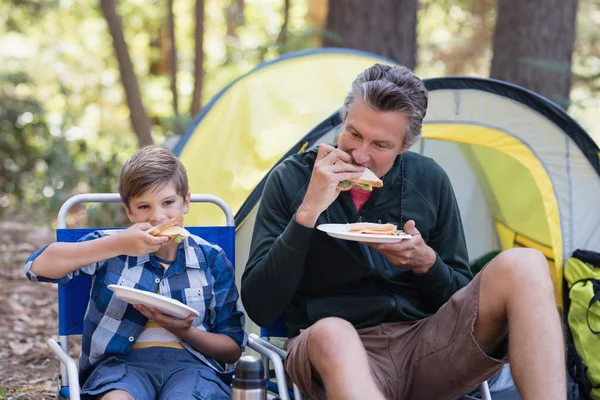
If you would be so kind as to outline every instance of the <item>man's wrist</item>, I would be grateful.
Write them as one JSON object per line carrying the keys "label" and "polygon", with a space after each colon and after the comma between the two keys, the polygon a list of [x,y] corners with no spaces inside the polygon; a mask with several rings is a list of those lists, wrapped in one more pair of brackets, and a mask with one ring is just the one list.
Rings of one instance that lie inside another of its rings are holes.
{"label": "man's wrist", "polygon": [[308,206],[301,204],[296,213],[296,222],[302,225],[313,229],[320,214],[320,213],[316,212]]}
{"label": "man's wrist", "polygon": [[413,272],[419,275],[427,273],[433,266],[434,265],[436,260],[437,260],[437,256],[434,250],[427,246],[429,255],[428,260],[431,260],[424,263],[426,264],[420,267],[414,268],[413,267]]}

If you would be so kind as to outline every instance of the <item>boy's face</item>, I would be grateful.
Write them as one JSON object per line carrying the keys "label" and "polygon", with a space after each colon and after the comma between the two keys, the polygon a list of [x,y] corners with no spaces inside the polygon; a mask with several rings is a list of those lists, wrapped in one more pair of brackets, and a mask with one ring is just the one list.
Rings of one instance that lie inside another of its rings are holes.
{"label": "boy's face", "polygon": [[174,183],[170,182],[164,185],[155,187],[150,189],[138,196],[131,199],[129,205],[124,207],[130,221],[134,223],[139,223],[148,222],[154,226],[158,225],[172,218],[183,216],[184,214],[188,213],[190,205],[190,193],[187,194],[185,198],[177,194],[176,188]]}

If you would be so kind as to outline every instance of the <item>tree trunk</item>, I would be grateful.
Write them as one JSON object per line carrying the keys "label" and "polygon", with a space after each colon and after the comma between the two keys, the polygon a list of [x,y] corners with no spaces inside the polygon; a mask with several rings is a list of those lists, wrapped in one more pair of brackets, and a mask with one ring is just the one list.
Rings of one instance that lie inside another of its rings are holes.
{"label": "tree trunk", "polygon": [[280,49],[280,53],[283,53],[287,44],[289,17],[290,6],[291,0],[283,0],[283,19],[280,30],[279,35],[277,39],[277,43]]}
{"label": "tree trunk", "polygon": [[113,41],[113,45],[118,63],[121,78],[130,112],[130,118],[134,131],[137,136],[140,147],[146,146],[154,143],[151,134],[151,128],[150,121],[147,115],[141,98],[139,86],[133,67],[124,36],[121,19],[116,10],[115,0],[101,0],[101,8],[108,25],[111,36]]}
{"label": "tree trunk", "polygon": [[178,95],[177,88],[177,73],[178,69],[177,58],[177,51],[175,33],[175,20],[173,10],[173,0],[167,0],[168,16],[168,27],[170,47],[168,52],[170,60],[169,59],[171,79],[170,85],[172,94],[173,111],[175,122],[175,129],[178,134],[179,132],[179,128],[178,124],[179,118]]}
{"label": "tree trunk", "polygon": [[329,9],[326,28],[328,32],[324,40],[324,47],[346,47],[371,52],[381,56],[387,57],[412,69],[416,63],[416,31],[418,0],[329,0]]}
{"label": "tree trunk", "polygon": [[193,117],[200,111],[202,104],[203,77],[204,73],[203,67],[204,57],[203,49],[204,29],[204,0],[196,0],[195,7],[195,17],[196,21],[195,38],[195,54],[194,69],[195,67],[194,76],[195,80],[193,94],[191,109],[191,116]]}
{"label": "tree trunk", "polygon": [[575,37],[575,27],[577,0],[498,0],[497,22],[494,35],[493,56],[490,77],[518,84],[545,96],[566,108],[569,103],[569,95],[572,81],[571,60]]}
{"label": "tree trunk", "polygon": [[226,25],[226,38],[225,42],[226,48],[226,63],[233,61],[233,46],[239,47],[239,42],[237,30],[239,27],[244,25],[245,21],[245,16],[244,12],[245,0],[230,0],[230,4],[224,10]]}
{"label": "tree trunk", "polygon": [[309,29],[313,29],[315,33],[308,42],[308,48],[318,48],[323,47],[323,37],[322,33],[326,26],[328,11],[328,0],[308,0],[308,9],[306,18],[307,18]]}

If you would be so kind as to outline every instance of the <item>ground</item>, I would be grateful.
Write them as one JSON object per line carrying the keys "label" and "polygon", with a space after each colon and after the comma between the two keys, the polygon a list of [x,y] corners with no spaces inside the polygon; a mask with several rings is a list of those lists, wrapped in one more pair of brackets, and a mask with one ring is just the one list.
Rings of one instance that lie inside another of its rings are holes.
{"label": "ground", "polygon": [[[41,246],[52,242],[54,238],[51,230],[32,225],[27,225],[17,222],[0,222],[0,286],[4,289],[0,297],[0,340],[0,399],[55,399],[58,388],[58,361],[46,344],[48,338],[58,339],[57,304],[57,287],[51,284],[29,282],[24,275],[23,268],[24,262],[31,253]],[[77,359],[79,347],[76,339],[70,353]]]}

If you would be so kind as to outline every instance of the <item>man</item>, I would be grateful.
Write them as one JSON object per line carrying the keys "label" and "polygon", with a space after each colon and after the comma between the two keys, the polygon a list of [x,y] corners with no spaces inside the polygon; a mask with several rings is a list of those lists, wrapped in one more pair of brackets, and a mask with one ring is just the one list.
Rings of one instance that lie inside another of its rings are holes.
{"label": "man", "polygon": [[[514,379],[523,399],[564,399],[566,395],[562,335],[547,263],[542,254],[532,249],[513,249],[499,254],[475,279],[471,276],[462,225],[456,200],[447,175],[434,161],[407,150],[420,138],[428,100],[424,84],[407,68],[373,65],[356,78],[342,108],[343,128],[337,148],[327,145],[290,157],[272,171],[266,186],[256,220],[250,255],[242,280],[241,297],[249,317],[262,326],[271,324],[283,313],[288,330],[286,369],[293,380],[310,399],[456,399],[496,372],[509,357]],[[413,237],[394,244],[363,244],[331,238],[314,227],[324,223],[349,223],[360,221],[400,224]],[[385,183],[371,193],[355,188],[341,189],[338,182],[358,178],[367,166]]]}

